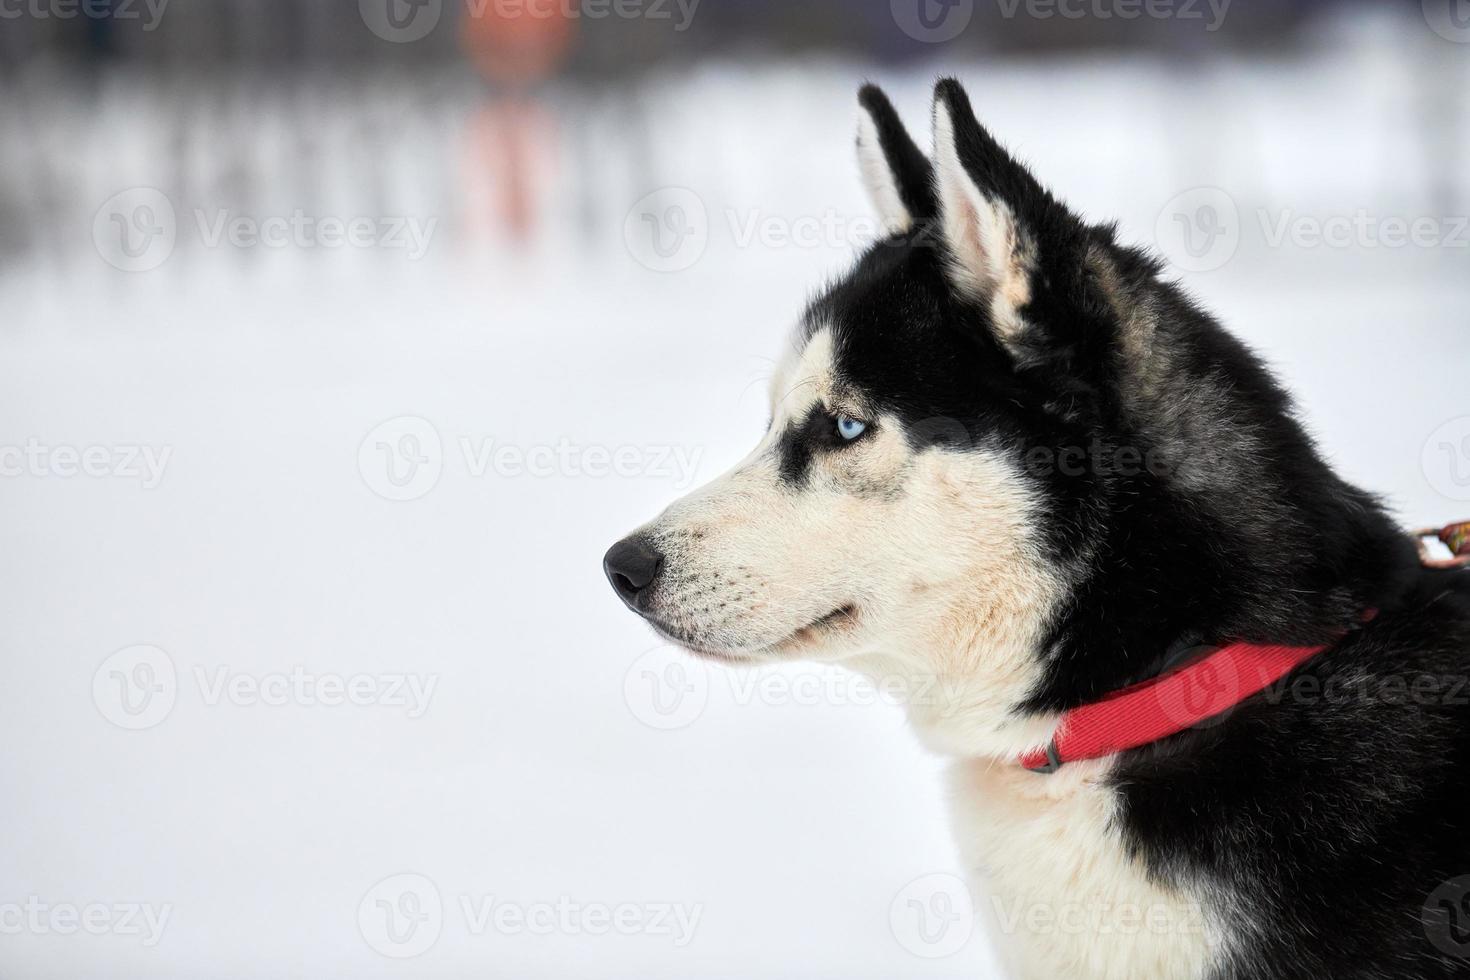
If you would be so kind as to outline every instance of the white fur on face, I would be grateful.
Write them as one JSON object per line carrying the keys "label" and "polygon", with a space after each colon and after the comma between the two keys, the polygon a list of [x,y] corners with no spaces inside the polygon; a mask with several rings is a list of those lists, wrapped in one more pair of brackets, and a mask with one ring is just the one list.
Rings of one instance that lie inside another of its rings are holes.
{"label": "white fur on face", "polygon": [[[800,658],[839,662],[907,685],[911,716],[927,740],[945,751],[1017,751],[1045,741],[1045,722],[1017,725],[1009,711],[1035,682],[1041,626],[1061,590],[1057,573],[1035,554],[1032,492],[1011,458],[983,446],[913,451],[897,419],[875,412],[834,370],[832,333],[824,327],[782,363],[772,383],[772,427],[754,451],[731,472],[674,504],[646,529],[666,557],[649,612],[666,631],[693,649],[734,659],[761,661]],[[814,405],[867,420],[871,431],[853,444],[830,451],[816,450],[804,482],[796,487],[780,479],[779,440],[789,423],[805,418]]]}

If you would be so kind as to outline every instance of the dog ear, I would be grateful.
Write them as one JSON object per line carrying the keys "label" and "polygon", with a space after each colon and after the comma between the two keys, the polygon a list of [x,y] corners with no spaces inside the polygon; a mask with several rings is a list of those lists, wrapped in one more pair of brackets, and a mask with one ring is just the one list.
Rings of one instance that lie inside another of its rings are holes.
{"label": "dog ear", "polygon": [[913,141],[886,95],[876,85],[866,84],[859,91],[860,108],[856,143],[860,169],[866,190],[885,228],[891,233],[907,232],[918,222],[934,217],[937,210],[933,186],[933,169],[929,160]]}
{"label": "dog ear", "polygon": [[947,250],[947,271],[952,287],[965,296],[988,306],[1000,341],[1013,345],[1026,327],[1019,310],[1031,301],[1031,275],[1036,259],[1033,231],[1027,224],[1036,207],[1058,206],[1028,172],[978,123],[964,89],[953,79],[942,79],[936,87],[934,101],[934,172],[942,238]]}

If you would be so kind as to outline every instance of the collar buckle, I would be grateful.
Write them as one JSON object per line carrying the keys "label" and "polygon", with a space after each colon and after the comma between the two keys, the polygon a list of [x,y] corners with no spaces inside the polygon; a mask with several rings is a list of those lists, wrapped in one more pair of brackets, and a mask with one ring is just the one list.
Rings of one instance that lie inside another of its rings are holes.
{"label": "collar buckle", "polygon": [[1040,774],[1050,774],[1056,772],[1062,765],[1057,746],[1055,737],[1052,737],[1045,749],[1045,762],[1025,766],[1029,771]]}

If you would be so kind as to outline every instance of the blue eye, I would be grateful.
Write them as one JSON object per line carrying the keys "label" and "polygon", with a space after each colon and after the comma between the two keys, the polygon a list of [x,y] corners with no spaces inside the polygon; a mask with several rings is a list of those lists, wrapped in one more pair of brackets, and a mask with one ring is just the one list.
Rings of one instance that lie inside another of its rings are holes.
{"label": "blue eye", "polygon": [[841,438],[847,441],[851,441],[863,434],[867,427],[867,423],[844,414],[836,415],[837,430]]}

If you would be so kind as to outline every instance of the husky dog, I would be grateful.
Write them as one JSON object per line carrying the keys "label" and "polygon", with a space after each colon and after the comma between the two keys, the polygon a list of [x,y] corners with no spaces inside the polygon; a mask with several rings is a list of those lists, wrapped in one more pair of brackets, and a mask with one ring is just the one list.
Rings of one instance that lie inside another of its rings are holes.
{"label": "husky dog", "polygon": [[[1264,365],[1162,274],[1161,262],[1070,211],[977,122],[962,86],[946,78],[934,90],[932,156],[920,151],[879,89],[862,89],[857,148],[862,178],[889,234],[807,308],[770,387],[770,427],[748,458],[611,548],[603,563],[618,596],[664,637],[698,655],[737,665],[807,658],[906,683],[908,716],[925,745],[949,757],[954,833],[1013,975],[1034,979],[1470,977],[1470,574],[1422,569],[1412,544],[1374,497],[1341,480],[1324,461]],[[1288,676],[1208,722],[1125,751],[1036,773],[1017,761],[1048,743],[1065,712],[1160,675],[1183,648],[1227,641],[1325,646]]]}

